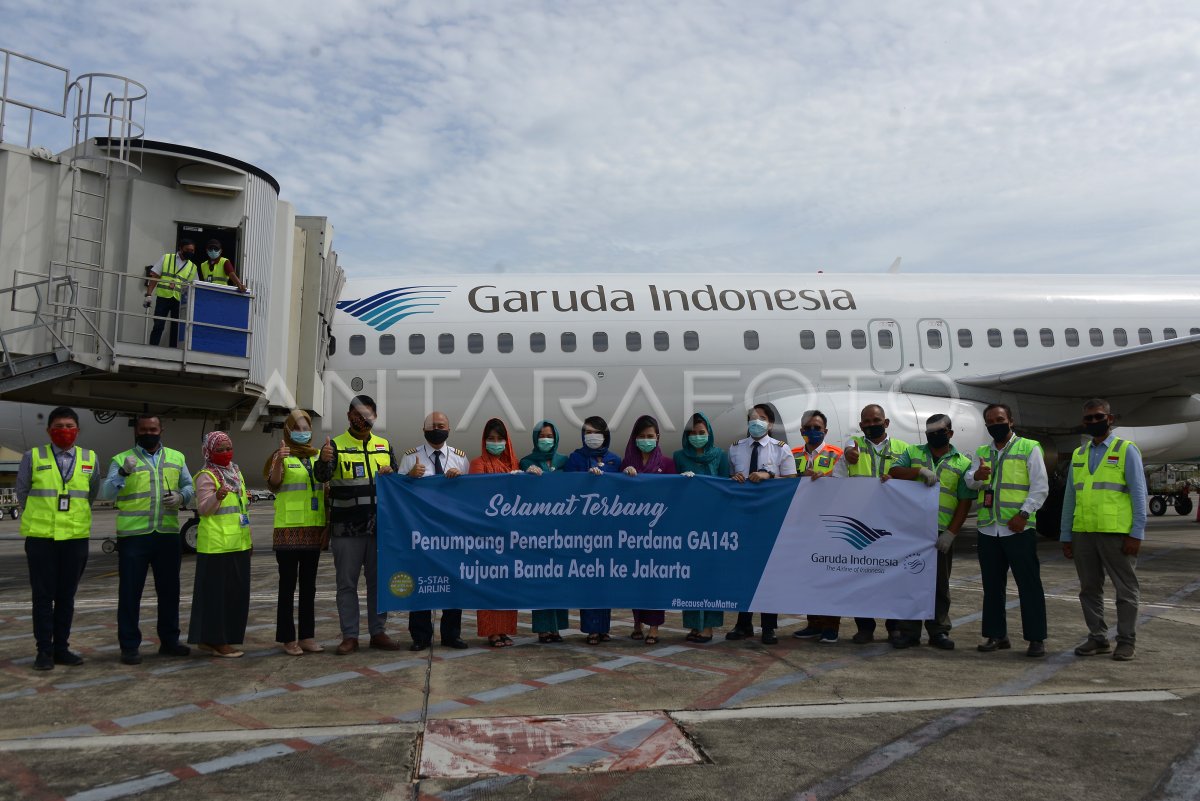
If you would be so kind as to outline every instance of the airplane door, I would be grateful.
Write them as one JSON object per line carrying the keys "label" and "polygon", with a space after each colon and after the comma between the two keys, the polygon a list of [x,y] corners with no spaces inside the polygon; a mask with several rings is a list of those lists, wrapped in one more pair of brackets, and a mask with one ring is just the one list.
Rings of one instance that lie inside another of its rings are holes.
{"label": "airplane door", "polygon": [[944,372],[950,369],[952,360],[950,333],[949,327],[945,321],[940,319],[926,319],[918,321],[919,346],[920,350],[922,367],[928,371]]}
{"label": "airplane door", "polygon": [[869,329],[871,360],[872,367],[876,372],[885,373],[896,373],[903,367],[903,352],[899,326],[895,320],[887,319],[877,319],[870,322]]}

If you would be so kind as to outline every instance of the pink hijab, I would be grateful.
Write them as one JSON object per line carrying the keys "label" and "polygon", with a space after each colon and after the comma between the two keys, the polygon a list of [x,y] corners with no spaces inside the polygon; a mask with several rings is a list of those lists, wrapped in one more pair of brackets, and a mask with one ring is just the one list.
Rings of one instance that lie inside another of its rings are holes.
{"label": "pink hijab", "polygon": [[202,449],[205,470],[209,470],[217,476],[220,485],[224,486],[230,493],[238,493],[241,489],[241,480],[239,467],[236,463],[232,462],[226,467],[219,466],[212,461],[211,457],[216,448],[226,444],[232,448],[232,442],[228,434],[222,431],[213,431],[205,436]]}

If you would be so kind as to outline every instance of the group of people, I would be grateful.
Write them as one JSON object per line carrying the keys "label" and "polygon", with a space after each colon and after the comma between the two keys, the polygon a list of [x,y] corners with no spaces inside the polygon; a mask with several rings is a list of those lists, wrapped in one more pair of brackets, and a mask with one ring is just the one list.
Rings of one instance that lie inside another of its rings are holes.
{"label": "group of people", "polygon": [[150,334],[150,344],[158,346],[169,318],[169,347],[177,347],[178,342],[180,310],[188,285],[197,280],[219,285],[236,287],[238,292],[245,293],[248,288],[238,275],[232,262],[223,255],[221,242],[210,238],[205,247],[205,259],[196,264],[196,245],[189,239],[181,239],[175,252],[164,254],[157,264],[150,266],[144,293],[143,307],[149,309],[153,303],[154,322]]}
{"label": "group of people", "polygon": [[[862,478],[921,481],[938,492],[935,615],[927,621],[884,621],[889,640],[896,649],[920,645],[923,626],[933,647],[952,651],[949,585],[955,540],[974,504],[978,515],[978,554],[984,591],[981,652],[1011,649],[1005,613],[1008,572],[1016,579],[1027,656],[1044,657],[1048,626],[1033,524],[1048,494],[1047,473],[1039,443],[1015,434],[1011,408],[998,402],[985,408],[984,421],[992,441],[968,455],[954,448],[952,419],[940,413],[925,421],[925,444],[911,445],[888,435],[890,421],[879,404],[861,410],[860,433],[841,448],[826,441],[828,422],[823,412],[808,411],[801,422],[804,445],[793,448],[773,436],[774,410],[759,404],[748,410],[745,436],[722,450],[709,420],[699,411],[686,420],[680,448],[667,457],[656,418],[638,417],[621,456],[610,450],[611,431],[601,416],[584,420],[580,447],[564,455],[555,423],[543,419],[533,429],[531,453],[518,458],[505,422],[495,417],[485,424],[477,458],[449,445],[451,426],[447,415],[434,411],[422,424],[423,443],[396,456],[389,441],[375,432],[375,400],[360,394],[349,403],[347,430],[316,448],[310,415],[299,409],[287,416],[280,444],[262,470],[275,497],[273,547],[279,569],[276,639],[288,655],[325,650],[315,639],[315,590],[321,550],[332,550],[341,638],[335,653],[349,655],[360,648],[359,581],[366,574],[368,648],[394,651],[403,648],[386,631],[387,616],[377,605],[377,476],[397,473],[415,478],[522,472],[540,477],[555,472],[704,475],[752,484],[795,477],[819,480]],[[179,510],[194,503],[199,516],[196,569],[187,642],[219,658],[241,657],[249,609],[251,536],[246,483],[228,434],[213,431],[203,439],[203,467],[193,478],[181,453],[162,445],[162,420],[149,413],[135,418],[135,446],[113,457],[103,479],[95,452],[76,445],[80,418],[70,407],[51,412],[47,432],[51,443],[25,453],[16,480],[33,600],[36,670],[83,663],[69,647],[74,596],[87,561],[93,499],[115,499],[119,562],[118,636],[123,664],[141,663],[139,613],[147,572],[154,571],[159,654],[186,657],[191,649],[179,641],[180,549]],[[1062,553],[1076,564],[1088,637],[1074,652],[1082,657],[1111,652],[1115,660],[1133,660],[1139,596],[1135,562],[1145,529],[1146,489],[1140,454],[1134,444],[1111,433],[1115,418],[1105,400],[1085,403],[1082,422],[1090,441],[1073,453],[1062,514]],[[517,610],[482,610],[477,615],[477,632],[492,648],[511,646],[517,629]],[[569,624],[565,608],[533,611],[532,626],[540,643],[560,642]],[[706,643],[725,622],[722,611],[684,611],[688,642]],[[793,637],[829,644],[839,641],[840,617],[810,615]],[[611,609],[580,609],[580,629],[593,646],[611,639]],[[665,610],[633,609],[633,639],[657,644]],[[422,651],[433,645],[433,612],[409,613],[410,651]],[[461,610],[441,611],[439,633],[442,646],[463,649]],[[1106,574],[1115,586],[1117,614],[1116,648],[1109,643],[1102,590]],[[729,641],[755,637],[753,612],[742,612],[725,636]],[[760,612],[759,636],[765,646],[777,643],[778,613]],[[865,644],[875,640],[876,619],[857,618],[852,643]]]}

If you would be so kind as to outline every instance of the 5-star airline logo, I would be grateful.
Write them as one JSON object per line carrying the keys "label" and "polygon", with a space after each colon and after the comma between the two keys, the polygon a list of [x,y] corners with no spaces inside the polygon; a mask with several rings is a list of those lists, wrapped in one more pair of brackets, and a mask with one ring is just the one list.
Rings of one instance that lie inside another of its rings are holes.
{"label": "5-star airline logo", "polygon": [[891,536],[891,532],[883,529],[875,529],[855,518],[839,515],[821,515],[826,521],[826,526],[832,537],[845,541],[857,550],[862,551],[885,536]]}
{"label": "5-star airline logo", "polygon": [[362,299],[339,301],[336,308],[347,313],[378,331],[384,331],[400,320],[416,314],[429,314],[444,300],[455,287],[448,285],[417,285],[390,289]]}

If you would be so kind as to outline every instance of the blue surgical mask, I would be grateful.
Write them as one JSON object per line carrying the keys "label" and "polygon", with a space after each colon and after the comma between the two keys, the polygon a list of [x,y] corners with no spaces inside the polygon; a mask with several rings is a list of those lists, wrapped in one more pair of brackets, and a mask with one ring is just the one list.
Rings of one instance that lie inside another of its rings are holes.
{"label": "blue surgical mask", "polygon": [[699,449],[705,447],[708,443],[709,439],[709,435],[705,434],[706,435],[689,435],[688,438],[689,443],[695,448]]}
{"label": "blue surgical mask", "polygon": [[312,435],[312,431],[294,431],[289,435],[292,441],[297,444],[307,444],[311,441]]}
{"label": "blue surgical mask", "polygon": [[825,437],[825,432],[819,429],[803,429],[802,433],[807,443],[814,447],[818,447],[822,444]]}
{"label": "blue surgical mask", "polygon": [[498,456],[504,452],[506,448],[506,444],[502,442],[486,442],[486,448],[489,454]]}
{"label": "blue surgical mask", "polygon": [[756,439],[760,438],[766,434],[768,430],[768,424],[763,420],[755,418],[749,421],[747,427],[748,432],[751,437]]}
{"label": "blue surgical mask", "polygon": [[221,250],[211,250],[211,249],[206,252],[210,260],[215,260],[221,256]]}
{"label": "blue surgical mask", "polygon": [[657,439],[653,438],[639,438],[635,440],[636,446],[642,453],[649,453],[653,451],[657,445]]}
{"label": "blue surgical mask", "polygon": [[553,450],[555,442],[554,438],[539,438],[537,441],[537,447],[539,451],[545,452],[549,452]]}

